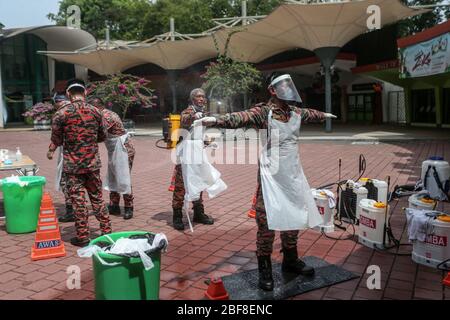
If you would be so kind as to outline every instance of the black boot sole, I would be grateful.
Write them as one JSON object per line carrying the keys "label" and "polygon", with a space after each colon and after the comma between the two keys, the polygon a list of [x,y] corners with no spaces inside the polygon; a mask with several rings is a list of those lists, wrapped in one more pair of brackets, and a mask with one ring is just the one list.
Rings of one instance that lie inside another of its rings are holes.
{"label": "black boot sole", "polygon": [[271,286],[267,286],[259,284],[260,285],[258,285],[260,289],[264,291],[268,291],[269,292],[274,290],[274,286],[273,285]]}
{"label": "black boot sole", "polygon": [[214,223],[214,221],[205,221],[198,219],[196,220],[194,217],[193,222],[195,223],[207,225],[213,225]]}
{"label": "black boot sole", "polygon": [[74,222],[76,221],[75,217],[60,217],[59,219],[58,217],[58,222],[63,223],[67,223]]}
{"label": "black boot sole", "polygon": [[71,238],[70,242],[73,246],[80,247],[85,247],[89,245],[90,241],[89,239],[86,241],[79,242],[79,241],[72,239]]}
{"label": "black boot sole", "polygon": [[185,229],[184,224],[183,226],[179,226],[173,225],[173,228],[178,231],[184,231]]}
{"label": "black boot sole", "polygon": [[304,272],[303,271],[301,272],[296,271],[289,268],[286,268],[282,267],[282,272],[285,273],[300,275],[307,276],[314,276],[315,274],[315,270]]}

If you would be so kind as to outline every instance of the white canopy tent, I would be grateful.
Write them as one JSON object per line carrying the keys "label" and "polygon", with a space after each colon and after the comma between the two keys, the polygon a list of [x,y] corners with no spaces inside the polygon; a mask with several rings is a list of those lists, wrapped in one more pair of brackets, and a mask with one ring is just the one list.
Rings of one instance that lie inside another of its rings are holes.
{"label": "white canopy tent", "polygon": [[[406,18],[429,11],[425,9],[411,9],[398,0],[355,0],[350,1],[307,4],[299,1],[290,1],[281,5],[270,14],[261,20],[244,27],[233,27],[226,29],[213,30],[199,35],[195,38],[189,37],[174,41],[173,35],[165,40],[160,37],[128,48],[100,49],[88,50],[63,53],[47,52],[46,54],[55,59],[63,61],[81,64],[100,74],[107,74],[119,72],[143,63],[153,63],[167,70],[177,70],[184,69],[198,62],[217,56],[214,38],[222,52],[229,34],[238,28],[243,28],[240,32],[234,33],[229,44],[229,55],[234,59],[247,62],[258,63],[271,56],[290,49],[301,48],[314,51],[325,68],[326,82],[326,111],[331,113],[331,92],[330,69],[341,47],[359,35],[368,32],[370,28],[369,20],[372,14],[368,9],[375,8],[379,13],[379,28]],[[331,122],[327,121],[327,131],[331,131]]]}

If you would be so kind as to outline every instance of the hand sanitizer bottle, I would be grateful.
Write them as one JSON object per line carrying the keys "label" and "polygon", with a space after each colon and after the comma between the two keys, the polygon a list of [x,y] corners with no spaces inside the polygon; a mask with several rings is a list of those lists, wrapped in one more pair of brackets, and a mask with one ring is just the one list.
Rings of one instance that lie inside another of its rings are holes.
{"label": "hand sanitizer bottle", "polygon": [[19,147],[15,148],[17,149],[16,154],[16,161],[21,161],[22,159],[22,154]]}

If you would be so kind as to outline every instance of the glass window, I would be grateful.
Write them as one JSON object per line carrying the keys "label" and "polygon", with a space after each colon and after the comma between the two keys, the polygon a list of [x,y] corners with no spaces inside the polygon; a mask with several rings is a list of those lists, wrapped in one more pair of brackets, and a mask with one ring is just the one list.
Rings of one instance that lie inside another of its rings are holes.
{"label": "glass window", "polygon": [[2,77],[8,117],[7,122],[23,122],[22,114],[25,110],[24,96],[33,95],[33,103],[39,102],[44,98],[49,95],[48,68],[47,57],[37,54],[38,50],[46,50],[46,42],[34,35],[28,34],[24,34],[4,41],[0,47],[1,60],[2,66]]}
{"label": "glass window", "polygon": [[443,115],[443,123],[446,124],[450,124],[450,88],[443,88],[443,97],[442,101]]}
{"label": "glass window", "polygon": [[423,89],[419,90],[412,90],[411,93],[412,117],[412,122],[425,123],[436,123],[436,112],[435,93],[435,89]]}

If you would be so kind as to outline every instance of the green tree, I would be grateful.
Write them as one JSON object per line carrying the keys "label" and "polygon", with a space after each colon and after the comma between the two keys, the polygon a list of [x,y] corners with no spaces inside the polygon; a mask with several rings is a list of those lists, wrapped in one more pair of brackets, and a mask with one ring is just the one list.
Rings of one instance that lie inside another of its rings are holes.
{"label": "green tree", "polygon": [[[200,33],[215,26],[211,19],[216,18],[221,18],[241,16],[241,5],[242,1],[224,0],[158,0],[151,8],[148,12],[145,18],[146,22],[144,26],[143,34],[145,38],[150,38],[156,35],[170,31],[170,19],[172,16],[175,20],[176,31],[180,33]],[[249,16],[258,15],[267,15],[283,1],[281,0],[249,0],[247,3],[247,13]]]}
{"label": "green tree", "polygon": [[158,0],[148,11],[145,17],[145,22],[143,28],[143,36],[148,39],[156,35],[170,31],[170,18],[175,18],[175,23],[176,31],[180,33],[200,33],[212,26],[211,20],[213,17],[210,9],[204,0]]}
{"label": "green tree", "polygon": [[5,27],[4,24],[3,25],[0,21],[0,30],[1,30]]}
{"label": "green tree", "polygon": [[107,22],[110,27],[110,31],[111,39],[116,40],[141,40],[145,14],[153,5],[147,0],[62,0],[57,14],[49,13],[48,18],[56,22],[57,25],[66,25],[66,21],[68,17],[67,12],[68,7],[72,5],[79,6],[81,11],[81,28],[93,34],[98,39],[105,39],[106,27]]}
{"label": "green tree", "polygon": [[[430,12],[410,18],[404,20],[400,22],[399,27],[399,36],[403,37],[411,35],[432,27],[446,20],[450,17],[450,7],[437,7]],[[402,0],[403,3],[409,6],[434,5],[442,4],[444,2],[441,0]]]}
{"label": "green tree", "polygon": [[262,83],[262,73],[254,67],[254,65],[248,63],[236,61],[230,58],[228,55],[229,44],[232,36],[236,33],[240,32],[240,30],[235,30],[228,35],[223,55],[220,51],[216,39],[214,39],[215,44],[218,55],[217,61],[209,64],[206,68],[206,72],[201,76],[205,81],[202,87],[215,99],[224,100],[232,112],[233,108],[232,102],[235,97],[240,94],[250,93],[254,89],[260,87]]}

